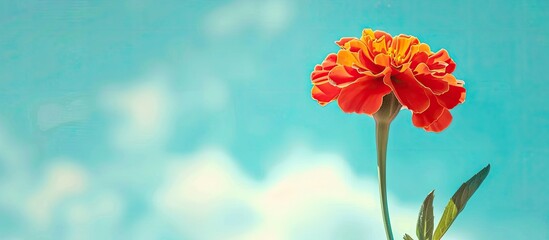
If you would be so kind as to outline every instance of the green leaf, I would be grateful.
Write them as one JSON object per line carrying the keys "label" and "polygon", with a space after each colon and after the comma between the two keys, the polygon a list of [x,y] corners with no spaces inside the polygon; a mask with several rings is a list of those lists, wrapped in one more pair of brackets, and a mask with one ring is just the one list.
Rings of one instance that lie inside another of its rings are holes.
{"label": "green leaf", "polygon": [[484,180],[488,174],[490,170],[490,165],[488,165],[461,186],[458,190],[453,196],[446,207],[439,223],[435,231],[433,240],[440,240],[449,228],[454,221],[458,215],[464,208],[467,202],[478,188]]}
{"label": "green leaf", "polygon": [[407,234],[405,234],[403,239],[406,240],[415,240]]}
{"label": "green leaf", "polygon": [[428,194],[428,195],[425,199],[421,207],[417,222],[416,234],[419,240],[432,240],[434,224],[433,208],[434,190]]}

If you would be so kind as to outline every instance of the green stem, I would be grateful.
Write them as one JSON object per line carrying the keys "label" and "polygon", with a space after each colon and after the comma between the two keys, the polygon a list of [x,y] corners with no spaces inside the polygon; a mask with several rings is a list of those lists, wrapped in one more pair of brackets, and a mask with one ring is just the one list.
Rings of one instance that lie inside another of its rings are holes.
{"label": "green stem", "polygon": [[378,170],[379,182],[380,196],[383,219],[387,240],[394,240],[392,232],[387,201],[386,180],[386,157],[388,140],[389,128],[391,122],[398,114],[402,106],[394,94],[391,93],[384,96],[382,105],[378,111],[373,116],[376,123],[376,140],[377,150]]}
{"label": "green stem", "polygon": [[386,180],[386,158],[388,139],[389,128],[390,122],[382,121],[376,121],[376,134],[377,156],[378,167],[379,185],[381,205],[384,225],[385,227],[385,232],[388,240],[394,240],[391,226],[389,212],[387,201]]}

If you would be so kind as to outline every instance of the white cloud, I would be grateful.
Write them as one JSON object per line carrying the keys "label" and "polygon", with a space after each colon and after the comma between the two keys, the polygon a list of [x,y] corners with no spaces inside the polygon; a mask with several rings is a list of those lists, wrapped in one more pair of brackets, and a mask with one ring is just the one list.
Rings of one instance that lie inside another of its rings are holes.
{"label": "white cloud", "polygon": [[147,75],[143,78],[131,83],[131,85],[110,87],[100,96],[102,105],[113,115],[119,116],[121,120],[117,126],[113,129],[111,139],[114,146],[124,150],[133,149],[133,150],[162,145],[169,136],[171,127],[173,103],[174,101],[168,83],[169,76],[161,71],[156,71]]}
{"label": "white cloud", "polygon": [[[15,207],[24,211],[25,228],[20,237],[26,234],[54,233],[57,226],[63,226],[61,239],[113,239],[121,235],[136,239],[180,238],[202,240],[219,239],[240,240],[271,239],[275,240],[296,239],[330,240],[335,239],[385,239],[379,210],[376,179],[368,176],[358,177],[351,170],[343,158],[336,154],[314,152],[307,147],[296,145],[295,149],[277,159],[277,165],[272,165],[265,179],[254,180],[238,167],[235,160],[225,151],[214,148],[205,148],[188,156],[157,156],[159,167],[154,169],[124,168],[133,176],[144,178],[144,182],[155,182],[160,179],[159,184],[145,184],[139,187],[142,191],[150,193],[150,199],[137,199],[138,201],[151,200],[150,205],[144,204],[146,210],[140,214],[134,214],[138,210],[126,208],[126,204],[135,200],[116,191],[122,186],[137,187],[134,183],[125,185],[115,181],[111,183],[102,171],[92,175],[70,159],[58,158],[49,164],[43,177],[34,182],[39,184],[36,188],[17,191],[31,194]],[[399,239],[404,232],[413,234],[418,206],[409,207],[390,195],[390,205],[395,235]],[[475,239],[465,233],[454,230],[445,238],[450,239]]]}
{"label": "white cloud", "polygon": [[49,233],[53,235],[57,226],[63,226],[62,234],[55,237],[57,239],[113,239],[120,231],[119,225],[123,216],[126,212],[124,199],[116,192],[109,188],[95,188],[104,176],[99,174],[92,176],[82,167],[76,164],[70,159],[54,159],[52,164],[48,165],[44,177],[39,179],[40,185],[27,196],[27,200],[20,203],[24,211],[22,216],[26,221],[25,233],[31,235]]}
{"label": "white cloud", "polygon": [[87,175],[84,169],[72,163],[67,159],[63,159],[61,160],[55,160],[57,163],[51,165],[47,170],[41,186],[29,197],[26,209],[28,216],[31,221],[39,226],[46,227],[50,224],[52,213],[57,205],[63,200],[69,197],[84,191],[87,185]]}
{"label": "white cloud", "polygon": [[65,210],[63,213],[64,219],[63,224],[65,227],[67,239],[113,239],[120,230],[119,225],[126,210],[124,203],[119,194],[107,191],[96,194],[91,194],[94,195],[85,199],[80,199],[77,201],[73,201],[66,205]]}
{"label": "white cloud", "polygon": [[[358,177],[353,174],[343,159],[335,154],[316,153],[304,151],[294,151],[283,159],[282,163],[272,170],[264,181],[254,181],[244,174],[227,154],[218,149],[205,149],[195,155],[182,159],[169,166],[164,185],[155,197],[156,208],[169,219],[174,226],[192,239],[339,239],[343,238],[348,239],[383,239],[384,235],[378,201],[376,180],[369,177]],[[404,206],[391,196],[390,202],[395,233],[413,233],[417,209]]]}
{"label": "white cloud", "polygon": [[265,35],[272,35],[278,33],[286,27],[291,19],[293,9],[289,1],[283,0],[268,0],[264,1],[242,0],[235,0],[211,12],[205,19],[205,29],[208,34],[215,36],[223,36],[232,35],[253,28],[258,30]]}

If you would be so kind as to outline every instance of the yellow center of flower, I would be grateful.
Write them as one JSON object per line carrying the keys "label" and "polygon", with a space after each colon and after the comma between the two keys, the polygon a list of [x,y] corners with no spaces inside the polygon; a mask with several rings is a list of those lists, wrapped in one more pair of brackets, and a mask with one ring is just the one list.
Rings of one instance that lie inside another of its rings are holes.
{"label": "yellow center of flower", "polygon": [[405,59],[405,57],[401,55],[399,51],[397,51],[397,49],[390,47],[389,47],[387,51],[387,55],[391,58],[396,66],[399,66],[403,64]]}

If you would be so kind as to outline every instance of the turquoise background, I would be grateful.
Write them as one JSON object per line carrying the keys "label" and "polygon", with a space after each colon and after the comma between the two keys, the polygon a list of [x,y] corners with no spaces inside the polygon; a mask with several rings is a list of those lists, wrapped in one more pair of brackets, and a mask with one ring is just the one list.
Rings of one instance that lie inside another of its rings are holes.
{"label": "turquoise background", "polygon": [[[360,179],[376,179],[373,120],[369,116],[343,113],[335,103],[322,108],[311,99],[309,77],[314,65],[321,62],[327,54],[338,50],[334,42],[342,37],[359,36],[363,28],[381,29],[394,35],[402,33],[416,36],[435,50],[446,48],[457,64],[456,77],[465,81],[467,90],[466,102],[452,110],[454,120],[448,129],[438,135],[413,127],[409,111],[403,110],[391,126],[388,160],[388,186],[391,198],[416,211],[429,191],[436,188],[435,219],[439,218],[447,201],[460,184],[487,164],[492,164],[492,171],[449,232],[462,233],[470,239],[549,239],[548,108],[547,94],[549,83],[546,72],[549,61],[549,1],[335,1],[285,0],[169,1],[0,1],[0,239],[80,239],[75,232],[83,232],[83,239],[214,239],[167,227],[175,220],[158,215],[150,200],[160,189],[173,156],[189,156],[210,145],[227,153],[248,180],[262,185],[285,153],[301,145],[312,152],[328,153],[340,156],[351,170],[350,174]],[[78,174],[58,179],[62,197],[43,203],[42,187],[59,173],[47,174],[58,161],[86,176],[83,186],[62,183],[82,180]],[[65,217],[73,205],[91,206],[105,196],[113,196],[117,203],[99,216],[80,223]],[[117,99],[139,91],[146,92],[133,98],[137,103],[129,107]],[[334,234],[334,239],[371,239],[358,233],[352,237]],[[130,122],[133,115],[144,117],[144,122]],[[229,219],[244,219],[237,210]],[[140,125],[151,129],[139,134]],[[311,239],[298,234],[294,239]],[[141,107],[152,111],[140,114]],[[155,114],[167,117],[159,120]],[[41,209],[50,206],[45,214]]]}

